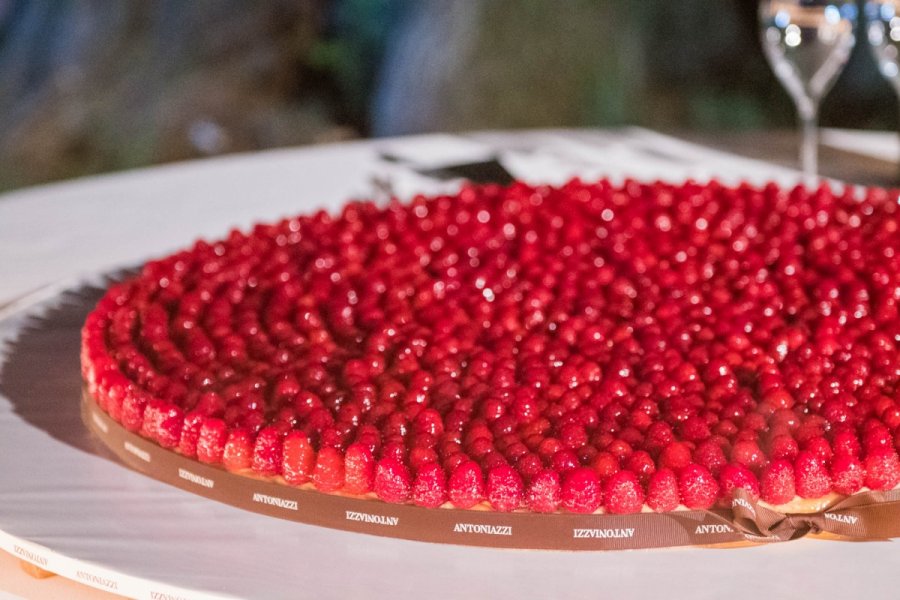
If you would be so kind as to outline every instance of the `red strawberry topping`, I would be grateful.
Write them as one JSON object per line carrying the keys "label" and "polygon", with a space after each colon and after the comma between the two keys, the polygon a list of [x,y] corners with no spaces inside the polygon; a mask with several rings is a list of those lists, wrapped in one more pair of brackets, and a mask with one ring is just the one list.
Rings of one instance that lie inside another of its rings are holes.
{"label": "red strawberry topping", "polygon": [[749,493],[754,500],[758,499],[760,495],[760,487],[757,479],[753,472],[743,465],[735,463],[731,463],[724,466],[721,470],[719,476],[719,481],[721,489],[721,497],[729,502],[734,496],[735,489],[742,489]]}
{"label": "red strawberry topping", "polygon": [[692,462],[692,455],[690,447],[686,443],[680,442],[672,442],[662,449],[659,459],[659,466],[678,471]]}
{"label": "red strawberry topping", "polygon": [[601,484],[595,472],[589,468],[579,467],[566,473],[562,482],[561,493],[561,503],[563,507],[571,512],[580,513],[591,513],[595,511],[601,506],[603,497]]}
{"label": "red strawberry topping", "polygon": [[725,465],[727,461],[725,454],[719,442],[713,439],[709,439],[701,443],[695,450],[693,454],[694,462],[704,467],[714,474],[718,474],[723,465]]}
{"label": "red strawberry topping", "polygon": [[448,482],[448,495],[452,503],[458,508],[470,508],[484,499],[484,484],[482,471],[478,464],[472,461],[464,461],[455,468]]}
{"label": "red strawberry topping", "polygon": [[678,478],[680,495],[685,506],[692,509],[706,509],[712,507],[719,495],[719,486],[712,474],[704,467],[691,463],[680,470]]}
{"label": "red strawberry topping", "polygon": [[795,461],[794,466],[796,482],[796,492],[802,498],[818,498],[828,493],[831,489],[832,481],[823,461],[816,455],[808,451],[801,451]]}
{"label": "red strawberry topping", "polygon": [[648,452],[641,450],[635,452],[626,459],[625,465],[628,470],[637,475],[639,479],[642,483],[646,483],[656,469],[655,463]]}
{"label": "red strawberry topping", "polygon": [[196,411],[193,411],[185,416],[178,446],[178,451],[183,455],[189,457],[197,457],[197,445],[199,440],[201,428],[205,419],[204,415]]}
{"label": "red strawberry topping", "polygon": [[775,436],[771,441],[769,452],[769,460],[786,460],[792,462],[795,460],[800,451],[799,446],[796,441],[790,435],[784,434]]}
{"label": "red strawberry topping", "polygon": [[251,432],[244,428],[235,428],[230,430],[224,448],[222,460],[224,467],[230,471],[242,471],[251,468],[253,453],[253,440]]}
{"label": "red strawberry topping", "polygon": [[179,443],[183,426],[183,410],[171,403],[160,400],[151,400],[147,404],[144,414],[143,423],[140,434],[155,441],[165,448],[175,448]]}
{"label": "red strawberry topping", "polygon": [[488,472],[486,485],[487,499],[494,509],[501,512],[507,512],[517,509],[523,501],[524,490],[521,478],[515,470],[507,465],[501,465],[493,468]]}
{"label": "red strawberry topping", "polygon": [[121,414],[121,424],[128,430],[132,432],[136,432],[140,431],[143,425],[145,409],[149,400],[148,395],[137,391],[125,397],[122,405]]}
{"label": "red strawberry topping", "polygon": [[870,421],[866,426],[863,438],[863,446],[867,452],[884,448],[889,448],[893,446],[893,437],[887,427],[880,423]]}
{"label": "red strawberry topping", "polygon": [[283,449],[282,442],[283,434],[281,429],[276,426],[270,426],[264,428],[258,433],[253,451],[252,468],[257,475],[272,477],[281,473],[283,458],[282,453]]}
{"label": "red strawberry topping", "polygon": [[285,437],[283,444],[283,460],[282,471],[284,479],[291,485],[300,485],[310,480],[312,477],[316,462],[316,454],[310,443],[306,434],[301,431],[291,431]]}
{"label": "red strawberry topping", "polygon": [[600,479],[605,479],[620,469],[619,459],[610,453],[608,452],[599,452],[594,458],[592,462],[592,466]]}
{"label": "red strawberry topping", "polygon": [[436,508],[442,505],[447,499],[447,488],[445,475],[443,469],[437,463],[430,463],[420,466],[417,472],[412,491],[412,497],[413,501],[416,505],[428,508]]}
{"label": "red strawberry topping", "polygon": [[789,502],[796,497],[794,468],[789,461],[781,459],[772,462],[764,469],[760,483],[760,495],[763,500],[773,505],[780,505]]}
{"label": "red strawberry topping", "polygon": [[331,447],[322,447],[317,454],[315,465],[312,475],[312,479],[313,483],[318,490],[324,492],[333,492],[339,490],[343,487],[345,478],[344,457],[338,449]]}
{"label": "red strawberry topping", "polygon": [[644,503],[644,493],[639,480],[635,473],[626,470],[615,473],[604,483],[603,492],[605,499],[604,506],[607,512],[614,514],[639,513]]}
{"label": "red strawberry topping", "polygon": [[859,457],[861,454],[861,446],[858,438],[852,430],[843,429],[835,433],[832,440],[833,453],[837,456],[850,456]]}
{"label": "red strawberry topping", "polygon": [[897,454],[892,447],[874,447],[867,452],[864,464],[866,473],[865,480],[865,485],[873,490],[890,490],[897,486],[900,481],[900,461]]}
{"label": "red strawberry topping", "polygon": [[765,457],[758,444],[752,440],[739,440],[732,446],[731,457],[733,462],[752,468],[756,468],[762,465],[765,461]]}
{"label": "red strawberry topping", "polygon": [[344,489],[347,493],[361,495],[367,493],[373,489],[375,474],[375,462],[372,452],[369,447],[359,443],[354,443],[347,448],[344,458]]}
{"label": "red strawberry topping", "polygon": [[859,491],[865,482],[865,473],[862,463],[855,456],[844,454],[839,454],[831,461],[831,469],[833,484],[833,490],[840,494],[849,495]]}
{"label": "red strawberry topping", "polygon": [[652,475],[648,484],[647,501],[648,506],[655,511],[660,512],[674,511],[681,502],[678,486],[678,479],[673,471],[667,468],[661,468]]}
{"label": "red strawberry topping", "polygon": [[529,485],[527,493],[527,502],[528,506],[533,512],[544,513],[550,513],[556,511],[561,501],[561,486],[559,474],[551,469],[546,469],[536,474],[532,479]]}
{"label": "red strawberry topping", "polygon": [[386,457],[378,461],[375,473],[374,484],[374,490],[378,497],[387,502],[394,503],[404,503],[411,494],[412,483],[409,471],[404,464],[391,457]]}
{"label": "red strawberry topping", "polygon": [[197,457],[200,462],[211,464],[216,464],[222,461],[223,454],[228,435],[227,429],[225,423],[221,419],[211,418],[205,418],[200,428],[199,437],[197,443]]}
{"label": "red strawberry topping", "polygon": [[819,458],[819,460],[826,464],[830,463],[833,455],[831,446],[825,438],[820,436],[818,436],[807,441],[804,445],[804,450],[809,452]]}

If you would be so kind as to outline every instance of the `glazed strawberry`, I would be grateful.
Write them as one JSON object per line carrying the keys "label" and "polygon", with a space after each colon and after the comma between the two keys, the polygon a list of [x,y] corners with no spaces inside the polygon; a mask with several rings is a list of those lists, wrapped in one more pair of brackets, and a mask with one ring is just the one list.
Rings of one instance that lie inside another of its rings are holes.
{"label": "glazed strawberry", "polygon": [[647,450],[652,452],[657,450],[661,450],[674,440],[674,434],[671,426],[667,423],[663,421],[656,421],[647,429],[646,442]]}
{"label": "glazed strawberry", "polygon": [[799,446],[792,436],[785,434],[775,436],[771,441],[768,455],[770,460],[787,460],[793,463],[800,451]]}
{"label": "glazed strawberry", "polygon": [[439,412],[431,408],[420,411],[414,420],[414,431],[419,434],[424,433],[435,436],[439,436],[443,433],[444,429],[443,421]]}
{"label": "glazed strawberry", "polygon": [[763,471],[760,483],[760,495],[763,500],[773,505],[779,505],[792,501],[796,495],[794,469],[791,462],[782,459],[771,462]]}
{"label": "glazed strawberry", "polygon": [[890,490],[897,486],[900,481],[900,461],[896,452],[892,447],[874,447],[867,452],[864,463],[865,471],[865,485],[873,490]]}
{"label": "glazed strawberry", "polygon": [[832,486],[832,481],[823,461],[813,453],[806,451],[801,451],[794,463],[796,491],[801,498],[818,498],[828,493]]}
{"label": "glazed strawberry", "polygon": [[444,471],[441,466],[435,463],[429,463],[420,466],[416,474],[412,490],[412,499],[414,504],[427,508],[436,508],[442,505],[447,499],[447,494],[446,479]]}
{"label": "glazed strawberry", "polygon": [[535,454],[531,453],[527,453],[519,458],[516,463],[516,468],[522,477],[526,482],[530,482],[532,478],[542,470],[543,466],[539,457]]}
{"label": "glazed strawberry", "polygon": [[592,462],[592,466],[599,478],[604,479],[610,476],[620,469],[619,459],[608,452],[599,452],[594,458]]}
{"label": "glazed strawberry", "polygon": [[804,444],[803,449],[813,454],[821,461],[826,464],[830,463],[833,455],[831,446],[825,438],[820,436],[818,436],[809,440]]}
{"label": "glazed strawberry", "polygon": [[372,490],[374,484],[375,470],[375,460],[370,448],[360,443],[353,443],[347,449],[344,456],[344,489],[347,493],[360,495],[367,493]]}
{"label": "glazed strawberry", "polygon": [[566,449],[563,449],[558,451],[553,455],[550,466],[558,472],[560,473],[564,473],[576,468],[579,466],[579,460],[576,454],[570,450]]}
{"label": "glazed strawberry", "polygon": [[259,431],[255,442],[251,468],[259,475],[266,477],[273,477],[281,473],[283,460],[283,435],[282,430],[275,426],[269,426]]}
{"label": "glazed strawberry", "polygon": [[840,494],[849,495],[858,491],[865,484],[865,473],[862,463],[855,456],[844,454],[840,454],[835,456],[831,463],[831,471],[833,483],[833,491]]}
{"label": "glazed strawberry", "polygon": [[312,481],[316,488],[320,491],[328,493],[337,491],[343,487],[345,478],[345,472],[344,457],[338,449],[331,447],[322,447],[317,454],[315,465],[312,475]]}
{"label": "glazed strawberry", "polygon": [[200,428],[199,437],[197,443],[197,457],[200,462],[211,464],[219,464],[222,460],[223,454],[228,435],[227,429],[225,423],[221,419],[209,418],[204,419]]}
{"label": "glazed strawberry", "polygon": [[127,395],[123,402],[121,410],[121,423],[128,431],[135,432],[139,432],[142,428],[146,406],[149,400],[149,396],[139,391],[135,391]]}
{"label": "glazed strawberry", "polygon": [[507,465],[493,467],[488,473],[486,480],[486,495],[491,506],[496,510],[502,512],[509,512],[518,508],[522,504],[524,492],[521,478],[515,470]]}
{"label": "glazed strawberry", "polygon": [[404,464],[391,457],[387,457],[378,461],[376,468],[374,482],[374,490],[380,499],[393,503],[402,503],[406,501],[411,493],[412,483],[410,473]]}
{"label": "glazed strawberry", "polygon": [[407,450],[403,441],[399,441],[389,440],[383,445],[381,451],[381,458],[389,457],[399,462],[404,463],[407,457]]}
{"label": "glazed strawberry", "polygon": [[610,444],[606,446],[605,450],[617,457],[620,461],[624,461],[626,459],[632,454],[634,450],[630,443],[625,439],[626,435],[626,431],[623,431],[620,435],[618,439],[613,440]]}
{"label": "glazed strawberry", "polygon": [[761,466],[765,461],[765,457],[759,446],[755,441],[749,440],[739,440],[734,443],[731,453],[731,461],[743,465],[752,469]]}
{"label": "glazed strawberry", "polygon": [[197,456],[197,446],[200,435],[200,430],[206,417],[201,413],[194,411],[185,416],[178,446],[178,452],[183,455],[192,458]]}
{"label": "glazed strawberry", "polygon": [[684,442],[671,442],[664,447],[659,457],[659,465],[660,467],[678,470],[690,464],[692,460],[691,448]]}
{"label": "glazed strawberry", "polygon": [[563,476],[560,498],[562,507],[571,512],[580,513],[591,513],[595,511],[601,506],[603,499],[602,487],[598,478],[593,469],[580,467],[570,471]]}
{"label": "glazed strawberry", "polygon": [[666,512],[675,510],[681,502],[678,486],[678,478],[672,470],[667,468],[662,468],[655,472],[650,478],[648,485],[647,496],[646,500],[649,507],[656,512]]}
{"label": "glazed strawberry", "polygon": [[285,480],[292,485],[300,485],[309,481],[312,477],[316,462],[316,454],[305,432],[295,430],[288,433],[283,440],[283,456],[282,473]]}
{"label": "glazed strawberry", "polygon": [[646,483],[655,471],[656,467],[652,457],[645,451],[640,450],[635,452],[625,460],[625,466],[628,470],[637,475],[639,479],[642,483]]}
{"label": "glazed strawberry", "polygon": [[697,443],[709,438],[711,434],[709,426],[702,418],[696,416],[688,418],[680,424],[679,431],[680,437],[687,441]]}
{"label": "glazed strawberry", "polygon": [[722,467],[719,476],[719,482],[721,490],[721,496],[724,500],[729,501],[734,497],[734,491],[737,489],[742,489],[749,493],[753,500],[759,499],[760,493],[760,487],[759,482],[753,472],[745,466],[737,463],[731,463]]}
{"label": "glazed strawberry", "polygon": [[152,439],[165,448],[172,448],[177,446],[180,440],[183,423],[183,411],[172,403],[160,400],[150,400],[145,409],[143,423],[140,433],[144,436]]}
{"label": "glazed strawberry", "polygon": [[692,463],[679,470],[678,478],[680,495],[685,506],[692,509],[706,509],[712,507],[719,495],[719,486],[712,474],[705,467]]}
{"label": "glazed strawberry", "polygon": [[559,473],[551,469],[545,469],[537,474],[532,478],[527,491],[527,505],[531,511],[541,513],[548,513],[555,512],[561,501],[561,486]]}
{"label": "glazed strawberry", "polygon": [[442,463],[446,473],[452,473],[461,464],[470,460],[463,452],[454,452],[446,455]]}
{"label": "glazed strawberry", "polygon": [[693,461],[704,467],[716,476],[722,467],[727,461],[725,454],[720,444],[714,439],[709,439],[701,443],[695,450],[693,454]]}
{"label": "glazed strawberry", "polygon": [[422,465],[439,461],[439,457],[437,453],[433,448],[427,447],[415,446],[409,453],[408,461],[411,468],[415,471]]}
{"label": "glazed strawberry", "polygon": [[481,468],[473,461],[467,460],[459,464],[453,471],[448,480],[448,497],[456,508],[471,508],[484,499],[484,483]]}
{"label": "glazed strawberry", "polygon": [[216,416],[222,414],[225,408],[225,403],[219,394],[209,391],[200,395],[197,404],[193,409],[205,416]]}
{"label": "glazed strawberry", "polygon": [[867,452],[884,448],[888,448],[893,446],[893,437],[887,427],[880,423],[874,422],[870,422],[867,426],[863,437],[862,446]]}
{"label": "glazed strawberry", "polygon": [[230,471],[244,471],[251,467],[253,455],[253,440],[251,432],[244,428],[232,428],[228,434],[227,440],[224,447],[222,462],[226,469]]}
{"label": "glazed strawberry", "polygon": [[793,433],[794,437],[802,447],[811,439],[824,436],[825,432],[821,424],[814,422],[803,422]]}
{"label": "glazed strawberry", "polygon": [[604,508],[608,513],[621,514],[640,512],[644,502],[644,493],[637,476],[631,471],[625,470],[614,474],[603,484]]}
{"label": "glazed strawberry", "polygon": [[845,428],[835,433],[832,440],[833,453],[837,456],[848,456],[859,457],[861,454],[861,446],[859,440],[854,432]]}

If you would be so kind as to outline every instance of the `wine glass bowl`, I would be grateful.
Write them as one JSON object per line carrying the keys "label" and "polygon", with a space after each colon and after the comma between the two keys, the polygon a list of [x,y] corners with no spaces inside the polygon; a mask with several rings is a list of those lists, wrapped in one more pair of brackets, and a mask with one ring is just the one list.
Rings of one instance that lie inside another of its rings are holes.
{"label": "wine glass bowl", "polygon": [[866,37],[869,43],[882,75],[894,86],[896,91],[900,94],[900,39],[900,0],[868,0],[865,5],[866,27]]}
{"label": "wine glass bowl", "polygon": [[761,40],[764,52],[774,72],[793,100],[797,109],[802,131],[800,155],[801,166],[807,182],[813,183],[817,176],[817,122],[820,103],[844,68],[855,43],[855,31],[858,15],[856,0],[762,0],[759,5],[759,19],[761,30]]}
{"label": "wine glass bowl", "polygon": [[900,0],[866,0],[864,7],[866,22],[866,37],[881,73],[894,88],[896,93],[900,96]]}

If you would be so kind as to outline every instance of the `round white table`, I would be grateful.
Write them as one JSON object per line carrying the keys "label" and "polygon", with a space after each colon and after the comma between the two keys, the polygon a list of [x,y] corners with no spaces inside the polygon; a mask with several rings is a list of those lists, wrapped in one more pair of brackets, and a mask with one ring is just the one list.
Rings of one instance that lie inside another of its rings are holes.
{"label": "round white table", "polygon": [[508,598],[687,597],[696,598],[888,597],[895,594],[900,547],[892,543],[846,543],[811,540],[731,550],[690,548],[603,553],[505,551],[428,544],[345,533],[273,519],[206,500],[150,479],[120,465],[89,436],[79,418],[79,328],[106,276],[204,237],[222,236],[231,228],[322,207],[335,208],[348,197],[374,197],[389,189],[401,197],[453,188],[460,182],[426,177],[437,167],[495,158],[513,175],[533,181],[560,182],[574,175],[589,177],[683,178],[794,182],[797,174],[765,163],[719,153],[640,129],[614,131],[554,131],[418,137],[259,153],[168,166],[29,189],[0,196],[0,489],[0,548],[69,578],[123,595],[144,598],[344,598],[351,597]]}

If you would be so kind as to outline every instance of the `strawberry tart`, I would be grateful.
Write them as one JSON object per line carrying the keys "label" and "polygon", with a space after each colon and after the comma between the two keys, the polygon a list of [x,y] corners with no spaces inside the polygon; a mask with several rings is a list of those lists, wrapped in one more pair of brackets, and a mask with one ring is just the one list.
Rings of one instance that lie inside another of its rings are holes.
{"label": "strawberry tart", "polygon": [[84,324],[81,360],[86,392],[113,422],[160,447],[190,460],[250,478],[331,495],[434,509],[603,515],[713,509],[731,501],[736,492],[782,512],[815,512],[857,492],[891,490],[900,483],[900,206],[886,190],[725,186],[718,183],[652,184],[573,181],[560,187],[500,186],[466,187],[460,193],[387,204],[351,202],[338,214],[317,213],[256,226],[146,264],[136,277],[111,287]]}

